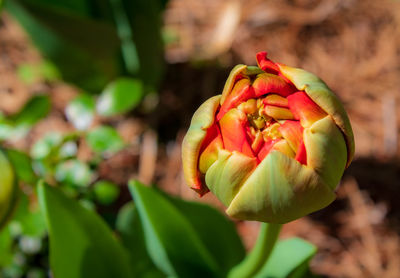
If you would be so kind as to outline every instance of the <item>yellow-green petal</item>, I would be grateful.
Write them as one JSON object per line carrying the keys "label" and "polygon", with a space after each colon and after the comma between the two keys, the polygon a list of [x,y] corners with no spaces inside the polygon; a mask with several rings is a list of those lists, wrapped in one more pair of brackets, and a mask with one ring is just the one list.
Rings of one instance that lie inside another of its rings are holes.
{"label": "yellow-green petal", "polygon": [[332,116],[335,122],[343,132],[346,139],[348,157],[347,160],[346,167],[350,164],[353,158],[355,149],[354,141],[354,137],[350,122],[342,104],[337,97],[327,86],[322,80],[315,75],[302,69],[290,67],[279,63],[278,65],[282,74],[286,77],[295,85],[298,90],[305,91],[309,97],[327,113]]}
{"label": "yellow-green petal", "polygon": [[343,135],[329,114],[328,116],[314,123],[311,127],[304,130],[304,142],[307,154],[307,165],[312,168],[318,173],[328,186],[334,190],[337,186],[345,169],[347,160],[347,147]]}
{"label": "yellow-green petal", "polygon": [[277,223],[286,223],[323,208],[330,204],[335,198],[335,194],[321,179],[316,172],[309,167],[302,165],[297,161],[277,151],[271,151],[271,153],[261,162],[244,183],[230,204],[226,211],[228,215],[238,219]]}
{"label": "yellow-green petal", "polygon": [[257,165],[256,159],[247,156],[235,151],[231,153],[231,152],[224,150],[219,150],[218,159],[207,171],[205,180],[207,185],[210,190],[225,206],[229,206],[232,200],[239,190],[243,183]]}
{"label": "yellow-green petal", "polygon": [[224,86],[220,103],[222,105],[224,101],[225,101],[227,97],[232,91],[234,85],[236,81],[237,76],[242,75],[247,76],[256,75],[265,72],[263,71],[257,67],[244,65],[242,64],[238,64],[240,65],[237,65],[232,69]]}
{"label": "yellow-green petal", "polygon": [[219,105],[221,94],[216,96],[212,97],[203,103],[197,110],[194,114],[188,131],[182,142],[182,160],[183,164],[184,176],[186,183],[190,186],[194,188],[199,189],[198,165],[198,161],[201,145],[206,135],[208,128],[214,123],[215,119],[215,113]]}

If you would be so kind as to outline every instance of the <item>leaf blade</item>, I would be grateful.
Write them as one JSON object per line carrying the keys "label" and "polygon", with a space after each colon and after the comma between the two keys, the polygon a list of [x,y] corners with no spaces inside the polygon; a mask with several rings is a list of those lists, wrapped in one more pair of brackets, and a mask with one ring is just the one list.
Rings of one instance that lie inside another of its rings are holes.
{"label": "leaf blade", "polygon": [[187,277],[218,277],[218,268],[211,256],[198,237],[195,231],[175,207],[158,193],[150,188],[143,185],[136,181],[130,182],[129,187],[136,203],[145,234],[146,245],[148,252],[154,263],[157,267],[170,276]]}
{"label": "leaf blade", "polygon": [[107,225],[94,213],[84,208],[75,201],[66,197],[58,189],[48,186],[41,182],[38,189],[39,202],[44,213],[49,232],[50,242],[50,263],[55,277],[63,278],[74,277],[105,277],[131,277],[131,272],[125,252],[115,239]]}

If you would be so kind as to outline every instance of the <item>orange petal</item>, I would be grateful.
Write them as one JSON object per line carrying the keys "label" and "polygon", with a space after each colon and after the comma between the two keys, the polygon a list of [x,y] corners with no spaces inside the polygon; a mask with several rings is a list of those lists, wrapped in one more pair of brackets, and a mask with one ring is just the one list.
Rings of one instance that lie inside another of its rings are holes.
{"label": "orange petal", "polygon": [[266,105],[270,105],[282,107],[288,108],[288,102],[287,98],[281,96],[276,94],[268,94],[263,101],[264,104]]}
{"label": "orange petal", "polygon": [[249,143],[248,136],[247,137],[246,127],[248,123],[246,115],[241,111],[235,108],[233,108],[226,113],[219,122],[222,137],[224,146],[225,149],[231,152],[236,151],[240,152],[250,157],[254,157],[254,154]]}
{"label": "orange petal", "polygon": [[251,87],[251,83],[249,79],[247,77],[236,82],[231,92],[221,106],[221,108],[216,118],[218,122],[230,109],[236,107],[236,106],[254,96],[254,92],[252,88]]}
{"label": "orange petal", "polygon": [[301,126],[299,121],[293,121],[287,120],[279,127],[279,131],[284,138],[288,143],[294,152],[298,152],[297,151],[300,145],[303,140],[303,127]]}
{"label": "orange petal", "polygon": [[295,88],[284,80],[285,79],[279,76],[269,73],[261,73],[263,74],[258,74],[256,79],[253,83],[254,92],[256,97],[261,97],[259,96],[265,95],[269,93],[274,93],[286,97],[292,93],[295,92]]}
{"label": "orange petal", "polygon": [[206,173],[208,169],[218,158],[218,151],[223,148],[223,144],[221,135],[218,132],[217,136],[209,143],[201,153],[200,155],[199,162],[199,171],[204,174]]}
{"label": "orange petal", "polygon": [[302,92],[297,92],[287,97],[288,99],[289,107],[293,114],[296,120],[300,120],[301,125],[304,127],[309,127],[316,121],[323,118],[327,115],[315,102],[308,97],[306,93]]}
{"label": "orange petal", "polygon": [[265,142],[263,146],[259,152],[257,156],[260,162],[267,156],[272,149],[275,143],[279,141],[279,139],[277,140],[272,140]]}

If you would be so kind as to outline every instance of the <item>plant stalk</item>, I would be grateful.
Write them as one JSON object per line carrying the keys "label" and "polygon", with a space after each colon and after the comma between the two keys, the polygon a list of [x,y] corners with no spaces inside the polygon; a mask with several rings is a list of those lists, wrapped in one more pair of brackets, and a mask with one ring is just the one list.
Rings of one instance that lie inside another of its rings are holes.
{"label": "plant stalk", "polygon": [[266,263],[272,251],[279,236],[282,226],[282,224],[262,223],[258,237],[255,245],[251,251],[241,263],[240,263],[231,270],[228,275],[228,278],[252,278]]}

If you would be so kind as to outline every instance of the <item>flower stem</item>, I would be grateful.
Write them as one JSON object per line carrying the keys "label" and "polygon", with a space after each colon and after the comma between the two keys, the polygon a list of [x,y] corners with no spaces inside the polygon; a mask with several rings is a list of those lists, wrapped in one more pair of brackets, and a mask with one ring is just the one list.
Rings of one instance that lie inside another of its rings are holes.
{"label": "flower stem", "polygon": [[279,235],[282,225],[283,224],[262,223],[258,238],[255,245],[251,251],[243,261],[232,269],[228,274],[228,278],[250,278],[254,276],[264,266],[268,259],[274,247]]}

